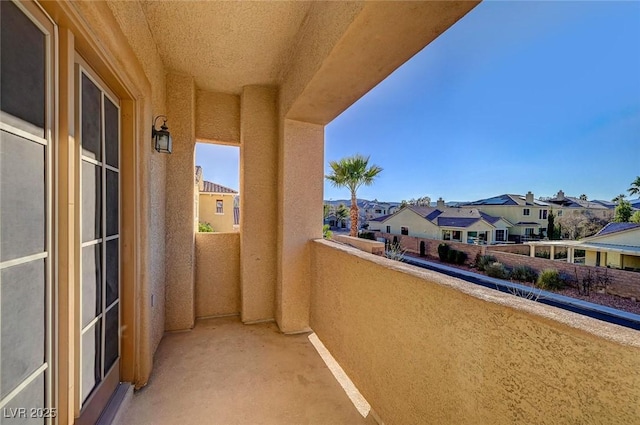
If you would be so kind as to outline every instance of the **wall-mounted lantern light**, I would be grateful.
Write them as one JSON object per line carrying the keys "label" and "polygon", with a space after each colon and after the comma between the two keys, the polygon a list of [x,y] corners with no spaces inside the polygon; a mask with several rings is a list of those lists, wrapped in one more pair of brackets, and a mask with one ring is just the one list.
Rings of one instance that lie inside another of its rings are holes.
{"label": "wall-mounted lantern light", "polygon": [[[171,136],[166,125],[167,117],[163,115],[160,115],[153,119],[152,128],[152,137],[154,141],[154,146],[156,151],[163,153],[172,153],[172,141]],[[159,118],[163,118],[164,120],[160,130],[156,130],[156,123]]]}

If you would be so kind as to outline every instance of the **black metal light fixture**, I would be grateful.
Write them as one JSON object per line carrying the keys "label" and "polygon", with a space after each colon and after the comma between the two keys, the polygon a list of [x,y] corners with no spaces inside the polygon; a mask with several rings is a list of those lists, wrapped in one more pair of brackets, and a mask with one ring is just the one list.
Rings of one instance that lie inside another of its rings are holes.
{"label": "black metal light fixture", "polygon": [[[152,137],[154,141],[154,147],[157,152],[166,153],[172,153],[172,141],[171,136],[166,125],[167,117],[163,115],[158,115],[160,116],[155,117],[152,124]],[[164,120],[160,130],[156,130],[156,123],[159,118],[163,118]]]}

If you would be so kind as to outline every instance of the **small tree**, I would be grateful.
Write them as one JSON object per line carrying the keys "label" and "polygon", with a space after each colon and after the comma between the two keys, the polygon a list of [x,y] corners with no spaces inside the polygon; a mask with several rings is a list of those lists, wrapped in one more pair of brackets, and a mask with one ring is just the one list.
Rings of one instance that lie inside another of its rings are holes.
{"label": "small tree", "polygon": [[198,231],[201,232],[214,232],[214,230],[210,223],[206,222],[200,222]]}
{"label": "small tree", "polygon": [[550,210],[548,214],[547,237],[550,239],[554,239],[555,232],[555,228],[554,224],[555,216],[553,213],[553,210]]}
{"label": "small tree", "polygon": [[630,219],[633,212],[632,206],[629,202],[625,200],[621,200],[618,204],[615,209],[615,213],[614,222],[629,222]]}
{"label": "small tree", "polygon": [[635,223],[640,223],[640,211],[635,211],[630,218],[630,222]]}
{"label": "small tree", "polygon": [[344,227],[343,224],[345,221],[349,216],[349,212],[345,205],[341,203],[335,211],[335,215],[338,223],[337,222],[338,227]]}
{"label": "small tree", "polygon": [[588,199],[587,195],[585,194],[581,194],[579,197],[579,199],[583,201],[587,201]]}

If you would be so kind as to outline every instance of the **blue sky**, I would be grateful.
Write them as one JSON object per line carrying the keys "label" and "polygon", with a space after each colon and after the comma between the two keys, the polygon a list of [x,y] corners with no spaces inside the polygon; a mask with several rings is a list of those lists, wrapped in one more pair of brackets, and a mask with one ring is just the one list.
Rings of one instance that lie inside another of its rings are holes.
{"label": "blue sky", "polygon": [[[560,188],[569,196],[588,195],[589,199],[610,199],[626,190],[634,178],[640,174],[640,2],[590,1],[485,1],[333,121],[325,128],[325,169],[329,172],[328,162],[356,153],[371,155],[371,162],[385,168],[374,186],[360,188],[359,197],[393,201],[428,195],[434,200],[441,196],[448,201],[475,200],[504,193],[525,193],[530,190],[537,196],[554,196]],[[204,166],[205,179],[239,190],[238,147],[198,144],[196,151],[196,164]],[[325,182],[325,199],[348,199],[347,189],[333,188]]]}
{"label": "blue sky", "polygon": [[[537,196],[553,196],[560,188],[568,195],[588,194],[589,199],[609,199],[627,189],[635,176],[640,175],[640,2],[510,2],[483,2],[442,35],[328,125],[325,132],[325,168],[329,172],[328,161],[357,153],[371,155],[371,162],[385,168],[376,183],[359,191],[359,197],[395,201],[428,195],[434,200],[441,196],[447,200],[474,200],[504,193],[525,193],[530,190]],[[348,192],[325,183],[325,199],[347,198]]]}

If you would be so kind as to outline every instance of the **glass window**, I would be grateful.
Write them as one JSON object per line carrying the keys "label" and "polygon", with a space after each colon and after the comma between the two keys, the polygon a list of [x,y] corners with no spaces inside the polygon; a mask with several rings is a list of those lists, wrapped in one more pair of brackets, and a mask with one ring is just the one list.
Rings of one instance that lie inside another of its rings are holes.
{"label": "glass window", "polygon": [[386,226],[386,233],[391,233],[391,229],[390,226]]}
{"label": "glass window", "polygon": [[401,227],[401,234],[404,235],[408,235],[408,227]]}
{"label": "glass window", "polygon": [[505,230],[496,230],[496,235],[495,237],[496,241],[505,241]]}
{"label": "glass window", "polygon": [[451,231],[449,230],[443,230],[443,240],[451,240]]}
{"label": "glass window", "polygon": [[529,216],[530,214],[530,209],[528,208],[524,208],[523,211],[523,215],[525,216]]}
{"label": "glass window", "polygon": [[223,214],[223,200],[216,200],[216,213],[219,214]]}
{"label": "glass window", "polygon": [[548,210],[540,210],[539,213],[539,219],[547,219]]}
{"label": "glass window", "polygon": [[452,240],[461,241],[462,239],[462,231],[457,230],[453,230],[452,233]]}

